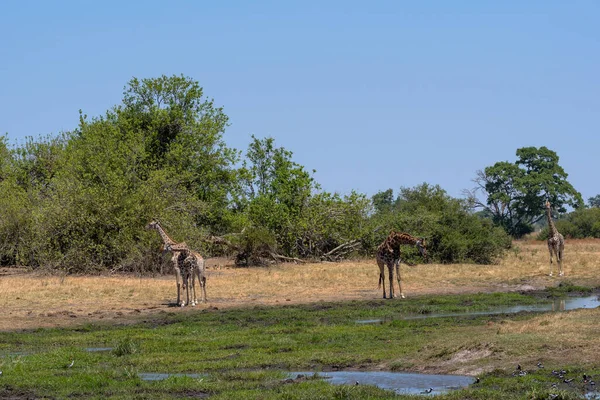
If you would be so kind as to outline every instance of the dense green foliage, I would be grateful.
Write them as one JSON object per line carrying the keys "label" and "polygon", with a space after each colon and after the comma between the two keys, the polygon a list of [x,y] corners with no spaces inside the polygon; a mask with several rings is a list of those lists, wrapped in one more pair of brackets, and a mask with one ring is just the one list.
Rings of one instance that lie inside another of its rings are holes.
{"label": "dense green foliage", "polygon": [[533,224],[544,217],[544,206],[547,199],[558,212],[566,212],[565,205],[577,208],[583,205],[582,197],[567,180],[568,175],[558,163],[559,157],[555,152],[545,147],[525,147],[517,150],[516,154],[519,159],[515,162],[498,162],[478,172],[475,181],[477,185],[476,191],[479,190],[486,194],[486,201],[478,201],[472,192],[472,201],[490,214],[496,224],[503,227],[513,236],[518,237],[533,231]]}
{"label": "dense green foliage", "polygon": [[[425,238],[432,261],[447,263],[460,262],[493,263],[511,243],[503,228],[516,235],[533,219],[540,217],[539,203],[548,196],[561,211],[563,204],[579,205],[580,195],[569,185],[555,153],[545,148],[519,148],[517,164],[499,163],[485,170],[489,210],[475,215],[471,210],[472,203],[449,197],[443,189],[425,183],[413,188],[401,188],[396,199],[391,188],[370,198],[356,191],[346,195],[322,191],[308,169],[294,161],[292,151],[277,146],[274,139],[253,137],[245,153],[227,146],[224,136],[229,120],[223,109],[205,97],[197,81],[182,76],[161,77],[150,79],[133,79],[125,86],[122,102],[100,116],[89,118],[81,112],[77,129],[54,136],[31,138],[12,148],[5,137],[0,137],[0,264],[50,268],[70,272],[161,270],[165,260],[159,255],[159,236],[143,229],[148,221],[158,217],[175,241],[183,241],[209,256],[223,254],[236,255],[239,263],[251,265],[285,257],[336,260],[354,255],[371,256],[392,228]],[[405,249],[406,261],[418,262],[412,249]],[[598,229],[591,226],[577,235],[592,235]]]}
{"label": "dense green foliage", "polygon": [[[398,229],[426,239],[426,244],[432,260],[444,263],[462,262],[487,264],[495,262],[511,244],[511,239],[502,228],[495,227],[490,220],[471,214],[467,201],[451,198],[441,187],[424,184],[414,188],[401,188],[398,196],[394,202],[392,189],[374,195],[373,202],[378,211],[373,218],[377,226],[384,228],[372,236],[372,246],[380,242],[390,229]],[[415,262],[419,261],[418,252],[413,249],[405,249],[409,260]]]}
{"label": "dense green foliage", "polygon": [[[600,238],[600,208],[596,207],[591,208],[581,208],[565,215],[560,219],[554,222],[557,229],[565,238]],[[546,225],[540,232],[538,236],[539,240],[546,240],[548,237],[548,228]]]}
{"label": "dense green foliage", "polygon": [[[195,313],[165,313],[144,317],[145,323],[117,325],[101,324],[62,329],[40,329],[24,332],[4,332],[0,337],[0,397],[17,398],[171,399],[193,397],[221,399],[342,399],[416,398],[379,389],[361,382],[358,386],[335,386],[322,379],[286,380],[288,371],[323,371],[361,368],[368,371],[387,366],[387,370],[399,372],[422,367],[426,370],[442,365],[455,369],[461,367],[447,362],[452,356],[470,350],[490,349],[494,356],[464,361],[473,368],[503,360],[502,368],[480,376],[481,382],[441,396],[446,399],[500,399],[547,398],[550,393],[562,392],[565,398],[576,398],[584,384],[579,380],[566,384],[553,377],[551,369],[569,369],[567,377],[577,377],[584,373],[597,376],[598,368],[589,361],[575,364],[573,359],[563,360],[558,365],[554,354],[574,342],[545,341],[538,335],[501,331],[501,326],[535,318],[537,313],[481,315],[482,311],[492,311],[509,306],[539,303],[539,297],[515,293],[494,293],[451,296],[430,296],[407,299],[401,302],[381,301],[362,301],[224,310],[207,310]],[[158,381],[147,381],[140,378],[143,373],[191,374],[195,376],[174,376]],[[479,313],[468,316],[408,319],[404,317],[466,312]],[[511,375],[517,362],[529,371],[525,378]],[[381,323],[360,325],[357,321],[379,319]],[[539,360],[547,366],[544,370],[534,367]],[[86,351],[90,347],[100,351]]]}

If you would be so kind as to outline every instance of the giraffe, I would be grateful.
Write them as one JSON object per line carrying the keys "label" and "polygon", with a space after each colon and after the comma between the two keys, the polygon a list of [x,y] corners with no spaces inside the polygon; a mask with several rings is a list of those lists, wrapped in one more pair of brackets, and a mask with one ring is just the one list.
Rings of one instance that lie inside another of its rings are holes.
{"label": "giraffe", "polygon": [[[153,220],[145,227],[148,229],[155,229],[159,234],[163,242],[162,250],[172,253],[171,261],[175,270],[176,275],[177,293],[177,305],[182,307],[186,305],[185,301],[181,300],[181,290],[186,290],[189,305],[189,288],[188,281],[183,279],[181,272],[181,267],[190,250],[185,242],[178,243],[171,239],[157,220]],[[194,291],[193,286],[191,291]]]}
{"label": "giraffe", "polygon": [[[196,276],[202,291],[202,303],[205,303],[207,299],[206,292],[206,284],[205,261],[203,257],[197,252],[192,250],[181,252],[179,258],[179,262],[184,271],[184,285],[188,286],[191,279],[191,283],[189,285],[191,287],[192,295],[191,306],[198,304],[195,287],[195,280]],[[189,292],[185,292],[189,296]],[[188,304],[190,301],[188,296]]]}
{"label": "giraffe", "polygon": [[564,247],[564,239],[563,235],[559,233],[554,224],[552,219],[550,202],[546,201],[545,207],[549,230],[549,237],[547,242],[550,255],[550,271],[549,276],[553,276],[553,253],[556,257],[556,259],[559,266],[559,276],[564,276],[564,272],[563,270],[562,263]]}
{"label": "giraffe", "polygon": [[393,276],[395,267],[400,294],[401,298],[405,298],[404,294],[402,290],[400,271],[400,245],[405,244],[416,245],[422,257],[427,261],[427,256],[424,239],[414,237],[406,233],[395,232],[393,229],[383,243],[378,246],[376,256],[377,263],[380,271],[379,282],[379,288],[383,283],[383,298],[386,298],[384,268],[386,264],[389,272],[390,294],[390,298],[394,298]]}

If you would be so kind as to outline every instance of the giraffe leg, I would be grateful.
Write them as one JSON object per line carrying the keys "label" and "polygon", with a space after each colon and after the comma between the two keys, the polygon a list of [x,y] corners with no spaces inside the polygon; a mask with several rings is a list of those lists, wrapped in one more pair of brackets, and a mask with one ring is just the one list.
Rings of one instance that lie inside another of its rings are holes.
{"label": "giraffe leg", "polygon": [[191,271],[190,276],[191,274],[191,287],[192,297],[191,306],[195,306],[197,303],[195,287],[195,275],[197,268],[195,268]]}
{"label": "giraffe leg", "polygon": [[380,288],[383,284],[383,296],[384,300],[386,298],[385,281],[384,268],[385,268],[383,260],[381,260],[378,256],[377,259],[377,263],[380,271],[378,288]]}
{"label": "giraffe leg", "polygon": [[395,264],[396,270],[396,275],[399,288],[400,296],[401,298],[405,298],[405,296],[403,292],[402,287],[400,271],[400,260],[399,258]]}
{"label": "giraffe leg", "polygon": [[550,255],[550,271],[549,276],[553,276],[553,249],[550,243],[549,242],[548,247]]}
{"label": "giraffe leg", "polygon": [[182,307],[186,304],[181,300],[181,293],[182,279],[181,272],[179,266],[176,265],[174,268],[175,268],[176,277],[177,289],[177,305]]}
{"label": "giraffe leg", "polygon": [[200,260],[202,261],[199,261],[196,269],[196,273],[198,278],[199,284],[201,288],[202,303],[205,303],[207,301],[206,290],[206,282],[205,271],[204,260]]}
{"label": "giraffe leg", "polygon": [[563,258],[563,254],[564,246],[559,245],[558,248],[557,252],[557,256],[559,267],[559,276],[564,276],[564,273],[562,264]]}
{"label": "giraffe leg", "polygon": [[395,298],[393,281],[394,269],[393,262],[388,262],[389,280],[389,287],[390,297],[388,298],[392,299]]}

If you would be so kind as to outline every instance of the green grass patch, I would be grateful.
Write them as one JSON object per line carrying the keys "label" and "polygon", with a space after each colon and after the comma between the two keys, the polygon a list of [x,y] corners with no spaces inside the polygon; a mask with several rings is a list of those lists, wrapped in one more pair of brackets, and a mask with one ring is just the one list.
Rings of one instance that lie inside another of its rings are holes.
{"label": "green grass patch", "polygon": [[[340,369],[371,369],[382,368],[393,371],[408,371],[425,366],[438,366],[461,354],[485,356],[472,362],[484,363],[491,356],[535,358],[540,350],[539,338],[531,335],[502,334],[489,326],[531,319],[537,314],[474,316],[415,319],[402,319],[407,316],[492,310],[498,307],[539,303],[537,296],[512,293],[449,296],[431,296],[401,300],[359,301],[204,311],[194,313],[165,313],[146,323],[130,326],[87,325],[83,327],[63,329],[38,329],[33,331],[1,333],[0,338],[0,397],[105,398],[165,399],[187,397],[219,399],[360,399],[406,398],[371,386],[333,386],[318,378],[290,382],[284,371],[324,371]],[[511,376],[512,363],[502,371],[481,376],[481,382],[469,388],[442,396],[449,399],[540,398],[551,393],[570,396],[574,389],[563,384],[554,391],[549,369],[533,370],[525,377]],[[202,374],[198,377],[174,376],[158,381],[143,381],[138,373],[183,373]],[[87,352],[87,347],[111,347],[112,351]],[[357,320],[380,319],[378,324],[357,324]],[[570,368],[580,374],[586,366],[574,364]]]}

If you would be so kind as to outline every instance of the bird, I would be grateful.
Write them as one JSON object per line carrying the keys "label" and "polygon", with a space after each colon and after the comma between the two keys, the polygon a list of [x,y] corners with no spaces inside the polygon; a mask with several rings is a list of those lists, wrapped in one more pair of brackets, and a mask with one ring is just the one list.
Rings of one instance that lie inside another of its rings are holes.
{"label": "bird", "polygon": [[541,362],[538,362],[537,365],[537,367],[541,369],[541,368],[545,368],[544,367]]}
{"label": "bird", "polygon": [[429,387],[431,388],[425,390],[423,393],[429,394],[430,393],[433,391],[433,388]]}
{"label": "bird", "polygon": [[358,386],[359,385],[359,381],[355,381],[355,385]]}
{"label": "bird", "polygon": [[66,367],[69,368],[73,367],[74,363],[74,360],[70,361],[72,362]]}
{"label": "bird", "polygon": [[476,377],[475,383],[480,383],[480,378],[478,377]]}
{"label": "bird", "polygon": [[519,371],[523,370],[522,369],[521,365],[519,364],[518,364],[516,369]]}
{"label": "bird", "polygon": [[565,383],[569,383],[574,380],[573,379],[573,378],[569,379],[565,379],[564,381]]}

